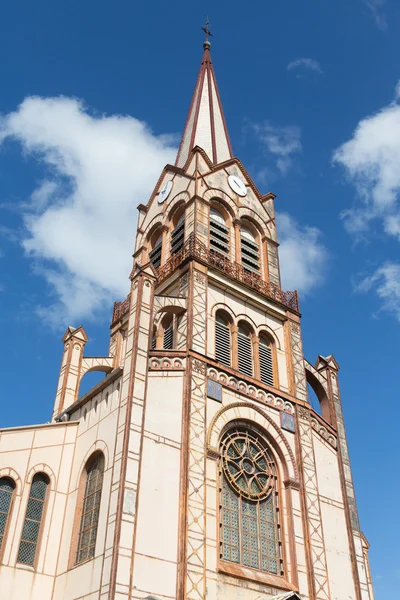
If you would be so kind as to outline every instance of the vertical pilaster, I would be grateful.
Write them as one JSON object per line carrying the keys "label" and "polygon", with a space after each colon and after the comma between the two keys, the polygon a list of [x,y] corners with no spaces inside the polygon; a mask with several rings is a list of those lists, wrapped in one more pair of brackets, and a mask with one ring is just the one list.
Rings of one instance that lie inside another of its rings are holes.
{"label": "vertical pilaster", "polygon": [[115,460],[113,469],[112,492],[111,504],[117,507],[109,516],[109,531],[115,534],[106,536],[111,544],[111,564],[110,587],[103,589],[108,589],[108,600],[123,600],[131,597],[135,532],[136,524],[138,482],[140,477],[140,465],[146,392],[147,386],[148,354],[154,293],[154,276],[151,269],[137,271],[132,280],[131,295],[131,305],[128,326],[124,372],[123,374]]}
{"label": "vertical pilaster", "polygon": [[352,554],[355,558],[355,563],[353,560],[353,572],[357,596],[357,600],[373,600],[373,595],[371,595],[372,586],[368,584],[368,571],[364,556],[362,536],[360,528],[357,508],[346,435],[338,381],[338,370],[331,361],[325,368],[319,369],[325,372],[330,392],[332,397],[338,434],[339,465],[341,473],[344,501],[347,506],[346,514],[349,533],[349,542],[352,549]]}
{"label": "vertical pilaster", "polygon": [[184,598],[188,600],[204,600],[206,596],[206,364],[194,358],[191,363],[190,386],[190,402],[188,432],[189,430],[188,441],[189,447],[187,473],[187,526],[186,573],[186,590]]}
{"label": "vertical pilaster", "polygon": [[280,287],[281,284],[280,279],[280,274],[277,244],[268,239],[267,244],[268,268],[269,276],[269,280],[274,284]]}
{"label": "vertical pilaster", "polygon": [[306,527],[308,531],[308,542],[306,546],[307,550],[310,573],[310,592],[312,600],[330,600],[328,576],[321,514],[319,502],[317,477],[312,436],[312,430],[309,410],[300,406],[297,412],[299,427],[299,432],[298,436],[299,444],[298,450],[301,456],[301,467]]}
{"label": "vertical pilaster", "polygon": [[207,286],[206,273],[197,269],[193,269],[193,281],[192,322],[192,330],[191,349],[202,354],[206,353],[207,318],[206,312],[207,304]]}
{"label": "vertical pilaster", "polygon": [[304,366],[304,358],[302,344],[301,331],[299,323],[290,320],[290,338],[293,375],[295,388],[295,394],[300,400],[307,401],[307,388],[305,371]]}

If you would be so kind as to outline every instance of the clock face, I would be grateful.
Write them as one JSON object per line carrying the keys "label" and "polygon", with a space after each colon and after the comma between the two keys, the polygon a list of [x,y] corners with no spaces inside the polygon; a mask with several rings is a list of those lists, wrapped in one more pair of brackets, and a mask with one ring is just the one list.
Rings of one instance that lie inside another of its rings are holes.
{"label": "clock face", "polygon": [[247,189],[242,179],[237,176],[231,174],[228,178],[228,183],[232,190],[237,194],[242,197],[245,197],[247,194]]}
{"label": "clock face", "polygon": [[173,185],[173,182],[174,181],[170,180],[165,183],[165,184],[160,192],[158,196],[158,203],[161,204],[166,200],[170,193],[172,189]]}

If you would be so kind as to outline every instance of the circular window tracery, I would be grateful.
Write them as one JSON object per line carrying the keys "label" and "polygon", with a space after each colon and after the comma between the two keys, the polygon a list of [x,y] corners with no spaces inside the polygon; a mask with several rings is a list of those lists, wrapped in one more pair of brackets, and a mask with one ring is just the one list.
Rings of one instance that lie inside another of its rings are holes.
{"label": "circular window tracery", "polygon": [[248,499],[255,500],[260,500],[268,496],[271,492],[275,484],[276,474],[274,462],[265,444],[259,437],[248,431],[236,430],[226,435],[222,443],[222,463],[224,472],[228,482],[236,492]]}

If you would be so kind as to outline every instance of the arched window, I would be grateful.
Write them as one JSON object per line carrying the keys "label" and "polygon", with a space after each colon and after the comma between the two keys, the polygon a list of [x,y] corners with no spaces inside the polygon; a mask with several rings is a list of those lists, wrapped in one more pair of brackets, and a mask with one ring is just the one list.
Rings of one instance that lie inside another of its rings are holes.
{"label": "arched window", "polygon": [[227,366],[231,366],[231,329],[229,320],[225,312],[219,310],[216,314],[215,329],[215,356],[216,360]]}
{"label": "arched window", "polygon": [[260,334],[259,339],[259,344],[258,348],[259,358],[260,380],[265,384],[273,386],[274,384],[274,375],[273,356],[273,352],[272,343],[269,337],[265,334]]}
{"label": "arched window", "polygon": [[0,552],[1,552],[6,531],[7,524],[10,516],[12,503],[14,492],[16,486],[14,481],[7,477],[2,477],[0,480]]}
{"label": "arched window", "polygon": [[185,230],[185,217],[184,212],[178,220],[176,225],[171,234],[171,254],[177,253],[183,246],[184,242]]}
{"label": "arched window", "polygon": [[256,239],[252,232],[249,228],[242,226],[240,231],[241,237],[241,258],[242,264],[245,270],[258,273],[260,272],[260,249]]}
{"label": "arched window", "polygon": [[283,575],[283,563],[281,553],[281,539],[278,506],[277,471],[272,453],[263,438],[257,434],[243,429],[235,429],[228,432],[222,440],[221,455],[221,463],[220,550],[220,556],[222,560],[238,564],[277,575]]}
{"label": "arched window", "polygon": [[246,375],[251,376],[253,375],[253,361],[252,340],[251,342],[252,332],[246,322],[240,322],[238,330],[238,368],[240,372]]}
{"label": "arched window", "polygon": [[48,476],[43,473],[38,473],[34,475],[31,486],[21,538],[18,555],[17,562],[29,565],[34,565],[36,556],[39,536],[42,525],[44,509],[48,488],[50,482]]}
{"label": "arched window", "polygon": [[212,207],[210,210],[210,249],[223,255],[229,257],[229,230],[226,225],[225,220],[223,216],[219,211]]}
{"label": "arched window", "polygon": [[98,525],[103,479],[104,467],[104,457],[102,453],[97,453],[90,458],[85,468],[85,486],[80,521],[75,564],[79,564],[91,559],[94,557]]}
{"label": "arched window", "polygon": [[155,268],[159,267],[161,263],[162,249],[162,233],[159,233],[155,235],[154,243],[153,241],[152,245],[152,249],[149,254],[149,257],[151,262]]}

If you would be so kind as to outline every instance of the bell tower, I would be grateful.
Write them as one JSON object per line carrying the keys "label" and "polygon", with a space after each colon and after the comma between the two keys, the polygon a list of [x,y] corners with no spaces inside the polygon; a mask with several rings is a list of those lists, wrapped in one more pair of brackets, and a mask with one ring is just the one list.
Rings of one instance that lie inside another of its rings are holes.
{"label": "bell tower", "polygon": [[[131,488],[134,501],[130,580],[114,582],[130,591],[128,597],[160,597],[199,600],[236,597],[239,590],[245,600],[260,598],[324,600],[373,600],[366,541],[359,526],[338,385],[339,368],[333,356],[319,357],[314,367],[303,356],[299,301],[297,291],[283,291],[281,287],[273,192],[261,193],[238,158],[234,158],[216,79],[207,35],[200,67],[175,165],[166,165],[147,204],[140,207],[130,296],[114,308],[112,339],[122,333],[126,341],[124,375],[128,391],[125,401],[133,403],[130,431],[138,431],[137,456],[128,454],[126,472],[135,472],[135,481],[121,481],[121,487]],[[141,372],[125,374],[129,353],[135,351],[141,363]],[[116,572],[121,579],[128,551],[115,547]],[[138,306],[135,278],[142,276],[147,298],[145,307]],[[313,387],[322,405],[319,413],[311,408],[307,395],[307,382]],[[136,386],[144,396],[138,403],[128,390]],[[121,510],[121,536],[125,525]]]}

